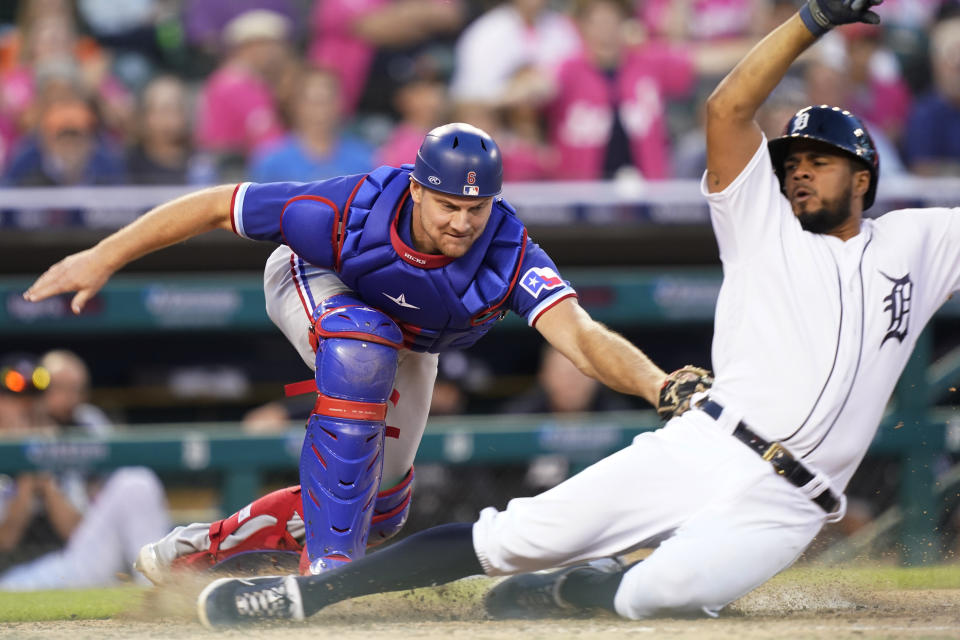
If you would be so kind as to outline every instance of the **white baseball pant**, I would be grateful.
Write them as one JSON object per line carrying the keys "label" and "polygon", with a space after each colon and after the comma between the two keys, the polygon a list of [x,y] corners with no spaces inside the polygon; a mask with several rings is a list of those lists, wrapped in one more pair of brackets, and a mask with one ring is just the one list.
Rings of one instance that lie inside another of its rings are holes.
{"label": "white baseball pant", "polygon": [[734,425],[718,423],[701,411],[693,410],[669,422],[663,429],[638,435],[632,444],[537,497],[512,499],[503,512],[490,508],[483,510],[473,529],[474,545],[483,568],[490,575],[504,575],[580,563],[590,559],[620,555],[662,540],[656,551],[626,572],[615,596],[615,608],[622,617],[638,619],[665,612],[704,612],[711,615],[792,564],[826,522],[842,518],[844,507],[829,516],[796,487],[778,475],[770,464],[730,435]]}

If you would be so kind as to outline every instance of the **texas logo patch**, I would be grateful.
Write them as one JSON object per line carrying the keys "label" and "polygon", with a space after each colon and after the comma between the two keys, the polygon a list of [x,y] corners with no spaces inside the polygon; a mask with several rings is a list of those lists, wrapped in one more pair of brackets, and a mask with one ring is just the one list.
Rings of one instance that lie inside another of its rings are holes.
{"label": "texas logo patch", "polygon": [[538,298],[542,291],[564,286],[564,282],[554,270],[549,267],[531,267],[524,275],[520,282],[522,288],[535,298]]}

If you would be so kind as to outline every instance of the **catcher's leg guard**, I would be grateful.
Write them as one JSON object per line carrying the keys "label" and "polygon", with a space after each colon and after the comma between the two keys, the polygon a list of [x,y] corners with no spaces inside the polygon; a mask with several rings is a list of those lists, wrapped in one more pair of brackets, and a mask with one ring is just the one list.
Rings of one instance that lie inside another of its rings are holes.
{"label": "catcher's leg guard", "polygon": [[399,533],[406,521],[409,514],[414,474],[415,469],[411,468],[400,483],[393,487],[379,492],[375,502],[367,546],[372,547],[382,543]]}
{"label": "catcher's leg guard", "polygon": [[341,294],[329,298],[318,307],[312,331],[317,345],[316,366],[317,403],[309,420],[300,461],[303,513],[306,529],[306,546],[312,574],[363,555],[367,543],[374,504],[382,473],[386,402],[392,390],[397,366],[397,350],[402,347],[402,334],[396,324],[382,312],[364,305],[349,295]]}

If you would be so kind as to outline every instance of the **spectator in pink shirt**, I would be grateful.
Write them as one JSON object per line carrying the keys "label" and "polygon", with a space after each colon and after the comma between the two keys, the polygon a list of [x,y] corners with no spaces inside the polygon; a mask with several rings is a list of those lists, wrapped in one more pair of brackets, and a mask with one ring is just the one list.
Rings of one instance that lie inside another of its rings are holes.
{"label": "spectator in pink shirt", "polygon": [[293,60],[287,38],[291,28],[288,20],[280,14],[265,10],[254,10],[240,15],[229,22],[222,33],[226,52],[225,57],[219,68],[206,80],[198,99],[195,135],[198,148],[230,158],[245,157],[255,147],[279,139],[285,132],[271,83],[286,74],[287,68]]}
{"label": "spectator in pink shirt", "polygon": [[344,94],[346,114],[353,113],[364,91],[375,53],[379,49],[399,49],[412,47],[435,38],[452,35],[460,29],[465,19],[465,6],[461,0],[317,0],[312,17],[312,33],[307,60],[314,65],[337,70]]}
{"label": "spectator in pink shirt", "polygon": [[650,32],[651,38],[678,41],[714,41],[750,37],[755,29],[753,20],[762,18],[769,0],[641,0],[637,5],[637,13]]}
{"label": "spectator in pink shirt", "polygon": [[[503,176],[505,182],[539,181],[549,179],[556,159],[544,137],[539,108],[532,103],[517,99],[497,107],[489,105],[482,108],[476,103],[466,110],[462,104],[458,106],[458,114],[465,117],[465,121],[495,136],[503,158]],[[518,86],[528,86],[539,83],[540,70],[533,67],[528,67],[518,72],[510,81]]]}
{"label": "spectator in pink shirt", "polygon": [[93,98],[107,130],[116,137],[126,137],[131,127],[134,108],[133,98],[123,85],[110,73],[110,56],[89,38],[79,36],[72,11],[68,7],[56,11],[52,5],[49,13],[26,12],[19,34],[18,63],[0,76],[2,102],[0,106],[8,118],[13,121],[21,133],[27,133],[37,125],[37,110],[40,76],[52,69],[58,69],[57,73],[71,73],[80,89]]}
{"label": "spectator in pink shirt", "polygon": [[0,111],[0,174],[4,171],[12,149],[19,137],[19,136],[13,121],[7,115]]}
{"label": "spectator in pink shirt", "polygon": [[669,177],[670,149],[665,113],[666,99],[689,96],[694,89],[696,76],[693,56],[663,43],[628,46],[623,28],[629,13],[628,5],[618,0],[577,0],[574,4],[574,14],[584,45],[583,54],[570,59],[560,67],[556,81],[555,94],[547,107],[548,137],[559,157],[553,178],[569,180],[591,180],[614,177],[624,170],[637,171],[646,179]]}
{"label": "spectator in pink shirt", "polygon": [[400,116],[400,120],[386,141],[377,151],[375,164],[397,166],[406,163],[413,163],[419,148],[426,133],[444,122],[448,105],[445,85],[438,78],[427,75],[421,75],[412,79],[398,88],[394,96],[394,105]]}
{"label": "spectator in pink shirt", "polygon": [[845,25],[824,37],[812,51],[814,55],[807,71],[815,102],[828,98],[834,100],[825,104],[842,104],[872,125],[871,134],[878,128],[894,143],[898,142],[909,113],[912,99],[909,88],[902,74],[898,59],[882,40],[882,32],[871,25],[860,23],[854,25]]}
{"label": "spectator in pink shirt", "polygon": [[502,110],[503,127],[500,131],[498,139],[503,155],[505,180],[513,182],[548,180],[552,173],[557,159],[556,155],[544,136],[539,110],[530,104],[518,103],[507,107]]}

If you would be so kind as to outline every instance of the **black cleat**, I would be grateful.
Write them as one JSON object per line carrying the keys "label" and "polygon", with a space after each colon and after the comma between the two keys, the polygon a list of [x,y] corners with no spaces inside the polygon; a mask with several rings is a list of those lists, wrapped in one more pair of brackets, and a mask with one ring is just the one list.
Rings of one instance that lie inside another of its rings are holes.
{"label": "black cleat", "polygon": [[221,578],[209,584],[198,596],[198,615],[202,624],[208,628],[236,626],[266,620],[304,620],[302,600],[296,575],[282,577],[264,577],[243,579],[237,578]]}
{"label": "black cleat", "polygon": [[487,612],[491,617],[501,619],[533,619],[555,617],[579,617],[592,614],[593,607],[608,608],[598,602],[589,605],[575,604],[564,599],[561,593],[564,584],[571,575],[575,573],[591,581],[603,581],[605,576],[613,574],[622,574],[626,567],[617,558],[600,558],[585,564],[571,566],[552,571],[522,574],[511,577],[499,583],[486,594],[485,605]]}
{"label": "black cleat", "polygon": [[570,616],[582,610],[567,602],[560,595],[560,589],[569,574],[585,567],[581,565],[548,572],[522,574],[510,577],[493,587],[485,596],[485,607],[488,614],[495,619],[533,619]]}

